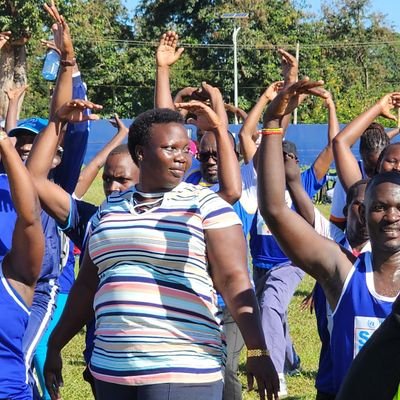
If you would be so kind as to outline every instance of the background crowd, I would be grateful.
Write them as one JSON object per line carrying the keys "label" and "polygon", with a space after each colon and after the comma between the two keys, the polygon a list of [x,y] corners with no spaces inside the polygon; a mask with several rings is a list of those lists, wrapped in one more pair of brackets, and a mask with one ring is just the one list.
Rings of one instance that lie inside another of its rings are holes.
{"label": "background crowd", "polygon": [[[196,87],[184,87],[172,97],[173,66],[183,61],[184,50],[175,31],[162,33],[155,55],[154,108],[142,109],[128,130],[116,115],[117,133],[83,170],[82,165],[92,120],[98,119],[104,106],[88,101],[68,23],[52,1],[44,7],[52,23],[53,41],[43,40],[43,46],[57,55],[57,71],[47,119],[32,117],[17,123],[18,107],[27,87],[18,85],[7,90],[8,104],[0,140],[0,247],[1,253],[0,398],[21,399],[59,398],[63,383],[61,350],[86,325],[83,379],[89,383],[95,399],[242,399],[242,385],[238,379],[239,355],[245,346],[249,390],[255,386],[261,399],[287,398],[286,376],[301,373],[301,348],[295,348],[289,330],[288,307],[294,293],[306,273],[317,281],[308,301],[315,310],[321,353],[315,385],[318,399],[395,398],[400,380],[396,367],[396,342],[398,312],[400,235],[400,144],[390,142],[400,129],[387,130],[375,119],[397,120],[394,111],[400,107],[400,92],[387,93],[340,130],[334,98],[321,82],[299,77],[299,62],[289,51],[278,49],[275,55],[280,62],[281,80],[270,83],[247,113],[226,103],[221,89],[202,80]],[[328,124],[326,144],[310,167],[301,170],[295,143],[283,139],[295,108],[316,97],[326,108]],[[327,172],[334,160],[338,172],[330,222],[316,209],[311,199],[325,185]],[[100,207],[81,200],[101,168],[105,200]],[[227,129],[232,114],[243,120],[238,140]],[[375,360],[382,350],[389,369],[376,369]],[[0,32],[1,50],[12,40],[11,31]],[[357,160],[350,149],[359,138],[361,160]],[[366,383],[364,377],[371,362],[374,380]],[[185,122],[196,126],[196,136],[188,134]],[[79,272],[75,280],[75,255],[79,254]]]}

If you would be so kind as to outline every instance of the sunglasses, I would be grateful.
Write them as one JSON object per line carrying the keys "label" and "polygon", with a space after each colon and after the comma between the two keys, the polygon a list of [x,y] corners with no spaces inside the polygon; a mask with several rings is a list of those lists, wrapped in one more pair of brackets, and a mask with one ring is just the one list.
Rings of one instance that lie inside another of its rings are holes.
{"label": "sunglasses", "polygon": [[199,152],[197,155],[198,160],[201,162],[207,162],[210,158],[210,157],[215,161],[216,161],[218,160],[218,156],[216,152]]}

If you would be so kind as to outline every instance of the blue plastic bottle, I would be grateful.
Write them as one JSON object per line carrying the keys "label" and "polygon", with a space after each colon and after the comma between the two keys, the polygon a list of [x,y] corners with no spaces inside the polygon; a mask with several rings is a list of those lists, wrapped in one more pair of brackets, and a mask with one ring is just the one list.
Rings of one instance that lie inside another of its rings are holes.
{"label": "blue plastic bottle", "polygon": [[55,50],[51,49],[47,52],[45,59],[42,71],[42,75],[44,79],[50,81],[54,81],[57,77],[58,72],[60,63],[60,55]]}

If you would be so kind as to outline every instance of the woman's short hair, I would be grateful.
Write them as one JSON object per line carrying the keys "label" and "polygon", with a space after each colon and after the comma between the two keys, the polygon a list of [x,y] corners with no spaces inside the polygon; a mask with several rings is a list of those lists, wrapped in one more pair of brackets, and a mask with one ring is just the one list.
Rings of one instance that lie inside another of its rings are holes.
{"label": "woman's short hair", "polygon": [[155,109],[149,110],[138,115],[134,120],[129,129],[128,140],[128,145],[129,151],[134,162],[138,164],[135,150],[137,145],[144,145],[148,144],[151,136],[151,128],[153,124],[176,123],[184,124],[184,120],[179,112],[165,108],[159,108]]}
{"label": "woman's short hair", "polygon": [[390,140],[385,131],[382,125],[374,122],[369,125],[362,135],[360,139],[359,150],[360,154],[363,155],[377,152],[381,152],[390,142]]}

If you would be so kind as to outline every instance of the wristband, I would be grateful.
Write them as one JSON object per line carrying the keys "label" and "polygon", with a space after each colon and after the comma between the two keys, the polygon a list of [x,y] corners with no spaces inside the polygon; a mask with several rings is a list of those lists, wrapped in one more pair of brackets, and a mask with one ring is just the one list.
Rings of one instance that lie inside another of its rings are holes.
{"label": "wristband", "polygon": [[68,66],[75,66],[76,64],[76,58],[74,58],[70,59],[60,60],[60,64],[65,67]]}
{"label": "wristband", "polygon": [[261,134],[264,135],[274,135],[274,134],[278,135],[283,134],[283,129],[281,128],[264,128],[261,130]]}
{"label": "wristband", "polygon": [[270,354],[268,350],[266,349],[248,349],[247,352],[247,357],[255,357],[270,356]]}

